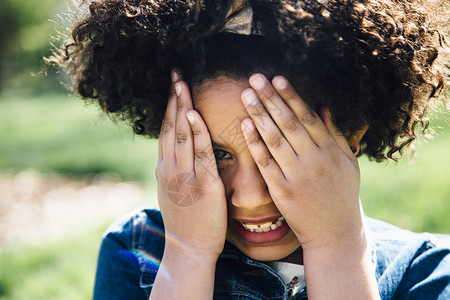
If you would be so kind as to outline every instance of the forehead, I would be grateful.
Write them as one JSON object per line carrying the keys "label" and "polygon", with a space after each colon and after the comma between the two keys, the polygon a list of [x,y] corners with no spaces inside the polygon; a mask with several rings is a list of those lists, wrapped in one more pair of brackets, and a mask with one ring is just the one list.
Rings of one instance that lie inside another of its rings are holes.
{"label": "forehead", "polygon": [[195,109],[200,113],[206,124],[210,133],[212,139],[215,144],[231,148],[242,147],[245,143],[241,130],[240,124],[242,120],[249,116],[241,100],[241,92],[250,86],[247,79],[237,80],[222,76],[211,80],[206,81],[199,86],[193,88],[193,98]]}

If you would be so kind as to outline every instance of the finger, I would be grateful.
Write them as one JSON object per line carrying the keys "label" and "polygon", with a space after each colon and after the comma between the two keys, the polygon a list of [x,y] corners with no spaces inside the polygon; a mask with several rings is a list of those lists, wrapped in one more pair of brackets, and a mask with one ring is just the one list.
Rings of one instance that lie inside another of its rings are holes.
{"label": "finger", "polygon": [[174,83],[180,80],[182,80],[182,77],[179,71],[174,69],[171,72],[171,79],[172,83]]}
{"label": "finger", "polygon": [[[163,134],[165,130],[165,124],[164,122],[166,118],[164,118],[161,125],[159,138],[158,139],[158,161],[161,162],[163,158]],[[173,69],[171,72],[171,84],[169,90],[169,96],[168,103],[170,102],[171,97],[175,97],[174,83],[177,81],[178,75]],[[166,111],[165,115],[167,116],[167,111],[169,107],[169,103],[166,109]]]}
{"label": "finger", "polygon": [[186,115],[187,111],[192,109],[192,102],[190,93],[187,85],[184,81],[179,81],[174,84],[177,97],[177,107],[175,131],[175,155],[178,168],[182,171],[188,172],[192,171],[194,167],[193,154],[193,145],[192,132]]}
{"label": "finger", "polygon": [[284,179],[285,177],[279,165],[275,160],[265,145],[260,136],[256,130],[254,122],[249,118],[245,118],[241,124],[241,128],[249,150],[262,175],[266,182],[276,182],[282,178]]}
{"label": "finger", "polygon": [[259,134],[273,157],[282,166],[291,162],[292,158],[297,156],[297,155],[278,127],[265,108],[253,89],[247,89],[243,91],[242,96],[246,109],[258,130]]}
{"label": "finger", "polygon": [[[162,143],[163,137],[162,139],[162,134],[160,131],[160,134],[158,140],[158,162],[161,162],[163,159],[163,147]],[[163,123],[161,126],[161,130],[162,132],[162,129]],[[164,123],[164,120],[163,121]]]}
{"label": "finger", "polygon": [[354,158],[354,155],[348,143],[347,139],[344,135],[341,130],[339,130],[333,122],[331,118],[331,114],[327,108],[323,108],[321,111],[321,117],[326,127],[331,134],[337,144],[346,155],[351,158]]}
{"label": "finger", "polygon": [[194,109],[187,112],[186,116],[189,121],[193,137],[194,166],[196,177],[200,183],[207,184],[213,182],[219,178],[214,153],[212,148],[210,135],[206,125],[200,115]]}
{"label": "finger", "polygon": [[322,148],[332,145],[334,141],[320,117],[298,94],[288,80],[282,76],[276,76],[272,81],[277,92],[293,112],[296,117],[302,124],[307,131],[310,137],[316,145]]}
{"label": "finger", "polygon": [[260,74],[256,74],[250,77],[250,83],[257,93],[264,106],[296,153],[298,154],[302,151],[307,150],[316,150],[317,146],[311,138],[307,131],[288,105],[285,102],[273,87],[271,83],[266,78],[266,77]]}
{"label": "finger", "polygon": [[175,134],[176,114],[177,106],[177,97],[175,91],[173,83],[170,90],[169,98],[163,122],[161,126],[161,130],[159,138],[159,150],[161,154],[160,160],[164,159],[167,164],[175,162],[175,150],[174,146]]}

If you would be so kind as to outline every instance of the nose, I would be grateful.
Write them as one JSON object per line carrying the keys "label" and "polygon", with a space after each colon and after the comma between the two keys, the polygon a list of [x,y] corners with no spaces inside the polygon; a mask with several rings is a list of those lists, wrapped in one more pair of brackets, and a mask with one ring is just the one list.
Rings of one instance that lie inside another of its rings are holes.
{"label": "nose", "polygon": [[250,210],[255,210],[273,202],[268,190],[267,185],[256,164],[253,162],[247,165],[242,165],[236,170],[231,178],[229,193],[229,198],[233,206]]}

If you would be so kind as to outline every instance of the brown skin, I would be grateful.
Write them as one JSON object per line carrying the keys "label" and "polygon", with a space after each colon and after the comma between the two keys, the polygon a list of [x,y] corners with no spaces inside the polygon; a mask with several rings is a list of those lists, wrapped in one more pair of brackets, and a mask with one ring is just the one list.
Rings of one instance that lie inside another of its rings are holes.
{"label": "brown skin", "polygon": [[[324,109],[319,116],[307,106],[284,78],[280,76],[275,77],[272,83],[258,73],[250,78],[250,85],[244,80],[238,81],[225,78],[218,78],[194,90],[194,102],[198,110],[194,110],[187,85],[181,81],[176,82],[170,98],[159,146],[159,160],[157,170],[159,201],[166,228],[166,244],[161,266],[167,273],[159,272],[150,299],[181,297],[209,299],[213,293],[215,265],[226,238],[245,254],[257,260],[286,260],[304,264],[310,299],[333,299],[343,297],[366,299],[379,299],[375,277],[370,258],[359,205],[359,170],[357,160],[349,147],[361,139],[364,131],[357,132],[347,140],[332,122],[328,110]],[[229,225],[235,218],[252,219],[275,218],[283,214],[290,228],[289,232],[274,242],[253,244],[240,238]],[[177,174],[192,174],[190,185],[182,185],[178,192],[192,198],[191,186],[195,186],[196,191],[192,205],[181,207],[173,202],[168,184]],[[236,120],[243,120],[236,138],[227,142],[221,135]],[[175,285],[184,271],[190,271],[189,282]],[[213,160],[213,149],[222,153],[217,157],[217,167]],[[186,286],[195,287],[186,295]],[[243,138],[247,144],[238,143]],[[302,246],[303,253],[296,251]]]}
{"label": "brown skin", "polygon": [[[167,182],[178,173],[195,172],[199,187],[203,192],[193,207],[180,208],[164,199],[164,186],[160,188],[160,202],[167,229],[193,248],[207,249],[214,253],[220,253],[223,244],[221,232],[228,224],[222,215],[227,214],[229,222],[235,219],[254,219],[284,215],[292,230],[276,243],[254,245],[242,240],[228,227],[226,238],[251,258],[262,260],[280,260],[294,252],[300,245],[313,248],[327,245],[360,229],[360,223],[353,220],[360,220],[359,203],[359,168],[350,147],[357,147],[365,131],[359,131],[347,139],[334,127],[327,112],[323,110],[321,118],[310,110],[288,84],[277,92],[266,79],[262,91],[244,80],[238,81],[220,77],[194,89],[194,101],[197,111],[193,110],[186,83],[179,81],[176,85],[183,90],[176,106],[174,94],[169,102],[165,123],[172,126],[164,129],[160,144],[160,162],[157,173],[159,181]],[[222,134],[231,126],[239,126],[236,120],[250,121],[249,115],[255,122],[259,133],[238,130],[231,141]],[[212,149],[228,153],[229,157],[217,161],[221,180],[210,174],[218,174],[213,165],[198,162],[202,159],[207,160],[213,156]],[[188,111],[194,117],[198,132],[190,133],[188,120],[184,116]],[[256,106],[246,104],[245,99],[248,92],[254,95],[256,89],[259,99]],[[264,107],[279,110],[271,116],[281,127],[271,121]],[[282,144],[270,149],[271,140],[281,139]],[[198,169],[208,165],[212,168],[209,173]],[[276,77],[273,82],[283,82],[283,77]],[[215,145],[208,145],[209,136]],[[327,170],[325,177],[319,170]],[[265,161],[270,161],[266,166],[261,164]],[[259,143],[261,137],[266,143]],[[224,188],[224,196],[219,195]],[[296,170],[309,170],[300,173]],[[342,201],[334,200],[340,196]],[[226,209],[223,201],[226,197]],[[210,149],[209,154],[203,149]],[[203,232],[201,224],[205,224]],[[202,144],[196,146],[196,141]]]}
{"label": "brown skin", "polygon": [[[282,216],[267,189],[267,185],[246,145],[240,126],[240,120],[244,120],[249,116],[241,99],[242,92],[250,86],[247,80],[236,81],[225,78],[220,78],[205,84],[198,89],[194,89],[194,102],[197,110],[203,118],[207,126],[216,150],[225,151],[234,158],[217,160],[217,164],[220,171],[220,176],[224,184],[227,201],[227,211],[229,223],[236,219],[261,219]],[[240,238],[229,226],[227,233],[227,239],[247,255],[258,260],[278,260],[287,256],[297,249],[300,245],[292,230],[282,240],[269,244],[250,244]],[[233,131],[235,135],[223,135],[229,130]],[[200,91],[195,94],[195,90]]]}
{"label": "brown skin", "polygon": [[[158,162],[156,170],[156,176],[158,183],[158,199],[168,238],[166,247],[180,248],[180,244],[190,253],[216,257],[222,251],[225,239],[226,229],[226,204],[223,185],[218,176],[216,166],[209,164],[208,172],[204,172],[202,161],[214,159],[207,129],[203,125],[201,134],[196,131],[192,132],[186,117],[186,112],[192,109],[192,101],[186,84],[182,82],[177,82],[172,90],[159,141]],[[179,174],[188,174],[193,176],[189,185],[183,184],[179,186],[179,195],[189,195],[189,199],[193,199],[193,204],[188,206],[181,206],[175,203],[170,193],[171,189],[170,184]],[[191,198],[191,186],[195,186],[198,192]],[[203,149],[205,155],[199,153],[197,149]],[[208,224],[203,229],[197,224]],[[196,136],[195,147],[193,147],[194,136]]]}

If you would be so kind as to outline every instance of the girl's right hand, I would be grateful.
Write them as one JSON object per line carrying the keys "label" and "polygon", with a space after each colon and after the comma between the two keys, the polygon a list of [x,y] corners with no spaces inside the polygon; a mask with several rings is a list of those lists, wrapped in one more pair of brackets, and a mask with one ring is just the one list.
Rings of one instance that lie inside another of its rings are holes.
{"label": "girl's right hand", "polygon": [[223,249],[226,236],[227,224],[226,198],[223,184],[219,176],[208,130],[202,118],[193,108],[191,97],[188,86],[184,81],[177,81],[172,83],[171,92],[159,140],[159,150],[156,174],[158,185],[158,199],[165,227],[166,241],[165,249],[181,255],[195,256],[204,259],[209,257],[216,260]]}

